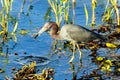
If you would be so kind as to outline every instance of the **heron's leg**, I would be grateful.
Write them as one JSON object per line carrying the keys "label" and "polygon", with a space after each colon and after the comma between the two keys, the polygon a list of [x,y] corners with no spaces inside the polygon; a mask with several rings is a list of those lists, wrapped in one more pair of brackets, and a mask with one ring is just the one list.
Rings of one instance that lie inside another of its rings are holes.
{"label": "heron's leg", "polygon": [[82,61],[82,53],[80,49],[78,43],[77,46],[80,56],[80,61]]}
{"label": "heron's leg", "polygon": [[74,59],[75,55],[75,43],[73,43],[73,53],[71,59],[69,60],[70,64]]}

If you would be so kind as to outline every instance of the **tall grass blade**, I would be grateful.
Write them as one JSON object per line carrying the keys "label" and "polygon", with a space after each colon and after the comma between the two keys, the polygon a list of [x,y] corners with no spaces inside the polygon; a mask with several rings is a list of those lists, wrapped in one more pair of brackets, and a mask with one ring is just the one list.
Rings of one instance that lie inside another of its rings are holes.
{"label": "tall grass blade", "polygon": [[88,11],[86,5],[84,3],[84,9],[86,16],[86,25],[88,25]]}
{"label": "tall grass blade", "polygon": [[95,25],[96,16],[95,18],[95,10],[97,3],[97,1],[96,0],[92,0],[92,20],[91,25],[93,29]]}
{"label": "tall grass blade", "polygon": [[76,0],[72,0],[72,4],[73,12],[73,24],[74,22],[76,14],[75,11],[76,4]]}
{"label": "tall grass blade", "polygon": [[[120,13],[119,15],[119,10],[117,6],[117,1],[119,0],[111,0],[111,2],[114,7],[116,13],[117,21],[117,25],[120,26],[120,16],[119,18]],[[118,28],[118,32],[120,32],[120,27]]]}
{"label": "tall grass blade", "polygon": [[15,33],[17,29],[18,25],[18,22],[16,21],[13,31],[13,33]]}

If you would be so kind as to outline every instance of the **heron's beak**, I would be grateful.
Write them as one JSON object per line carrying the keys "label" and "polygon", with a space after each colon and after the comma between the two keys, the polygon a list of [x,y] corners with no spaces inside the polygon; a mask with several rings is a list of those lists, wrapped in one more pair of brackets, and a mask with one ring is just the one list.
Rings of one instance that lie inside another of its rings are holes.
{"label": "heron's beak", "polygon": [[33,38],[35,38],[35,39],[39,36],[37,32],[36,34],[33,34]]}
{"label": "heron's beak", "polygon": [[47,30],[47,28],[43,27],[43,28],[39,30],[40,31],[32,36],[35,38],[36,38],[41,35],[41,34]]}

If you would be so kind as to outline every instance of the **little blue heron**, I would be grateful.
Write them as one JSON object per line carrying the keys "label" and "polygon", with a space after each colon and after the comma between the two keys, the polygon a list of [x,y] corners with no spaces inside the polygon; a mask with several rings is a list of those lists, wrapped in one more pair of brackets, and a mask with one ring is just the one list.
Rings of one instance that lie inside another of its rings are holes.
{"label": "little blue heron", "polygon": [[[71,41],[73,44],[73,50],[76,50],[75,49],[75,45],[77,45],[80,55],[80,59],[82,55],[82,53],[79,48],[78,43],[82,42],[86,42],[97,39],[105,40],[105,37],[101,35],[91,31],[79,25],[71,24],[66,24],[63,26],[62,27],[59,33],[58,30],[58,25],[54,22],[48,22],[46,23],[45,24],[42,28],[43,29],[40,29],[38,33],[35,35],[34,36],[35,38],[40,35],[44,32],[48,30],[49,29],[51,29],[50,33],[51,37],[56,39],[59,40],[64,40]],[[73,52],[73,54],[69,62],[72,62],[74,58],[74,51]]]}

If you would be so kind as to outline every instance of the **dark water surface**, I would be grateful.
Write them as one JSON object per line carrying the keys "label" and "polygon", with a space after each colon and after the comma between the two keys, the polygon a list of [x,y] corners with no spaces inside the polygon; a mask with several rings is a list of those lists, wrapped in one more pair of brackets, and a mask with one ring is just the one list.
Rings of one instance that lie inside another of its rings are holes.
{"label": "dark water surface", "polygon": [[[2,57],[0,57],[0,68],[4,70],[5,71],[4,73],[0,73],[0,80],[4,80],[6,76],[7,77],[12,78],[14,74],[12,70],[14,67],[18,69],[22,67],[24,63],[25,64],[30,61],[28,59],[27,61],[23,59],[24,57],[22,56],[31,56],[29,55],[40,57],[44,57],[49,59],[47,59],[42,63],[37,64],[39,69],[42,70],[43,68],[47,68],[49,67],[54,68],[54,69],[56,73],[54,77],[55,77],[55,80],[64,80],[66,79],[71,80],[72,78],[72,71],[70,70],[70,66],[68,62],[69,62],[70,59],[71,58],[66,55],[63,53],[70,54],[72,53],[68,51],[65,52],[63,51],[57,53],[62,55],[61,56],[59,59],[57,55],[51,57],[47,55],[52,54],[51,47],[53,44],[54,40],[46,33],[43,34],[35,40],[32,36],[33,33],[37,32],[36,28],[41,28],[44,23],[45,23],[44,18],[44,16],[49,6],[47,0],[35,0],[31,2],[30,2],[27,0],[24,6],[23,12],[19,15],[21,5],[22,5],[23,0],[14,0],[13,7],[12,15],[17,18],[18,22],[19,22],[18,27],[18,32],[22,29],[26,29],[30,31],[28,34],[23,36],[23,35],[18,34],[17,37],[17,42],[15,43],[11,41],[10,43],[9,41],[9,47],[14,47],[12,46],[16,45],[14,49],[9,49],[9,54],[7,59]],[[86,2],[83,1],[85,0],[77,0],[75,24],[82,24],[80,25],[85,26],[85,21],[86,23],[84,10],[83,3],[87,3],[86,4],[89,12],[89,22],[91,18],[91,4],[89,0],[86,0]],[[93,69],[97,68],[97,65],[93,64],[91,61],[91,57],[87,56],[92,52],[89,50],[82,49],[83,54],[83,66],[80,70],[78,74],[78,78],[83,75],[89,74]],[[100,24],[101,22],[101,16],[100,12],[101,12],[105,9],[100,8],[95,11],[99,14],[96,14],[97,18],[97,24]],[[76,60],[75,58],[74,62],[78,62],[79,58],[79,54],[77,51],[76,56]],[[30,12],[28,10],[28,6],[32,4],[33,8]],[[104,49],[100,51],[98,51],[98,54],[102,55]],[[27,12],[28,14],[29,12],[29,16],[26,16]],[[14,53],[16,53],[19,55],[14,55]],[[90,30],[90,27],[86,27],[89,28]],[[77,66],[76,67],[77,69]]]}

